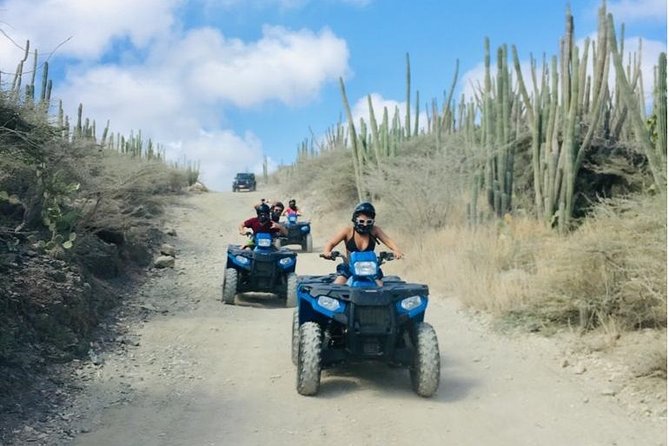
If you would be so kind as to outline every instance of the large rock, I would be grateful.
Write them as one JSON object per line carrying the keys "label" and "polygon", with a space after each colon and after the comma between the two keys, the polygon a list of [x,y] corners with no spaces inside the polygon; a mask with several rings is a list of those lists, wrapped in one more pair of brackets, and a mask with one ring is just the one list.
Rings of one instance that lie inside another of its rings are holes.
{"label": "large rock", "polygon": [[198,193],[208,192],[208,188],[203,184],[199,182],[197,182],[187,188],[188,191]]}
{"label": "large rock", "polygon": [[175,264],[175,259],[174,257],[162,255],[162,256],[157,257],[154,262],[154,267],[162,269],[163,268],[174,268]]}
{"label": "large rock", "polygon": [[169,244],[162,244],[160,249],[160,253],[163,255],[172,257],[176,257],[176,248],[173,246]]}

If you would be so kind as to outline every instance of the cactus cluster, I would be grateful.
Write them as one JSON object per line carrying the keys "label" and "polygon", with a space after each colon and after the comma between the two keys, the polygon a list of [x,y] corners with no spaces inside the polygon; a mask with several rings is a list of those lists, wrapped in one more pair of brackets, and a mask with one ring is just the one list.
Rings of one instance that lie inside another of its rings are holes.
{"label": "cactus cluster", "polygon": [[[626,67],[623,63],[623,26],[617,43],[613,20],[603,1],[598,13],[598,30],[595,39],[586,38],[581,49],[575,42],[573,18],[570,9],[566,9],[564,34],[560,42],[560,54],[539,62],[532,57],[530,63],[530,79],[525,80],[516,47],[500,46],[496,52],[496,67],[492,66],[489,40],[484,41],[484,78],[471,99],[462,96],[456,107],[453,98],[459,67],[457,63],[453,82],[440,110],[435,98],[426,106],[427,126],[422,132],[433,138],[437,152],[447,150],[446,138],[455,138],[462,143],[462,167],[469,175],[470,200],[467,206],[468,221],[473,225],[490,216],[501,217],[513,211],[518,177],[526,174],[534,196],[528,198],[538,219],[565,231],[572,226],[579,181],[587,155],[598,145],[614,146],[621,141],[634,140],[644,153],[657,191],[666,190],[666,119],[666,53],[661,55],[656,69],[653,111],[651,117],[646,116],[641,68],[641,47],[630,56]],[[380,124],[368,95],[369,119],[354,123],[344,83],[340,78],[341,93],[348,123],[346,135],[342,126],[337,126],[337,139],[328,135],[332,146],[350,149],[358,196],[361,200],[367,196],[362,172],[381,167],[385,159],[397,155],[399,146],[418,135],[419,94],[417,90],[413,126],[411,120],[411,77],[409,54],[406,58],[406,109],[403,124],[397,107],[391,119],[389,110],[384,109]],[[608,80],[611,66],[615,72],[615,82]]]}
{"label": "cactus cluster", "polygon": [[[33,58],[32,63],[32,69],[25,73],[24,68],[30,56],[30,41],[26,41],[23,57],[19,62],[15,72],[11,86],[8,90],[9,98],[15,102],[22,102],[26,105],[37,105],[44,113],[48,112],[51,97],[52,81],[48,78],[49,72],[48,60],[38,66],[38,51],[34,50],[32,53]],[[36,102],[36,77],[40,67],[42,68],[41,91],[39,101]],[[23,78],[26,74],[30,75],[30,82],[26,84],[22,95]]]}

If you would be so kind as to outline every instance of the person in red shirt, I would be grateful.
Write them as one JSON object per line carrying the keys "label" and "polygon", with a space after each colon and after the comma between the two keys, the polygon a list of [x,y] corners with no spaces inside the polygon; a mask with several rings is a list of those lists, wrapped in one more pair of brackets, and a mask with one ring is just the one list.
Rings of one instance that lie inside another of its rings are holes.
{"label": "person in red shirt", "polygon": [[283,211],[283,215],[288,216],[294,214],[300,216],[301,214],[298,207],[296,205],[296,200],[292,199],[290,200],[289,201],[289,206]]}
{"label": "person in red shirt", "polygon": [[[253,230],[253,233],[269,233],[274,235],[278,234],[287,235],[287,230],[286,228],[271,220],[270,215],[271,213],[270,208],[267,204],[263,203],[256,208],[257,216],[246,220],[241,223],[239,227],[239,232],[242,236],[247,234],[247,229]],[[251,242],[248,246],[252,246]]]}

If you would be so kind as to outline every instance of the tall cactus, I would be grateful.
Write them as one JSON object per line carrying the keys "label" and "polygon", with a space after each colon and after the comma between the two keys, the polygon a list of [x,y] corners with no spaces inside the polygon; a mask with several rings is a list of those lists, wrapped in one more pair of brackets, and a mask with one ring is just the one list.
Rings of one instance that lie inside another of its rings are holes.
{"label": "tall cactus", "polygon": [[666,53],[661,53],[658,60],[655,78],[654,101],[656,125],[656,134],[655,151],[660,159],[662,159],[665,166],[665,179],[666,177],[667,136],[667,58]]}
{"label": "tall cactus", "polygon": [[404,135],[407,139],[411,137],[411,77],[410,60],[409,53],[406,53],[406,105],[405,124],[405,128]]}
{"label": "tall cactus", "polygon": [[[609,14],[607,24],[608,25],[609,39],[613,61],[616,72],[616,82],[621,97],[630,113],[631,124],[633,128],[635,138],[643,150],[648,160],[650,169],[655,183],[659,190],[664,190],[667,184],[666,161],[666,149],[659,151],[653,145],[647,129],[643,121],[643,116],[637,112],[639,109],[638,103],[629,81],[628,77],[625,72],[622,61],[622,56],[617,47],[613,19],[612,15]],[[666,87],[666,74],[664,80],[657,83],[664,82]],[[666,55],[664,69],[666,73]]]}
{"label": "tall cactus", "polygon": [[362,200],[364,195],[362,184],[360,157],[357,137],[354,123],[348,99],[346,94],[345,85],[343,79],[339,77],[342,98],[348,121],[349,137],[351,144],[353,159],[354,176],[355,176],[357,194],[359,200]]}

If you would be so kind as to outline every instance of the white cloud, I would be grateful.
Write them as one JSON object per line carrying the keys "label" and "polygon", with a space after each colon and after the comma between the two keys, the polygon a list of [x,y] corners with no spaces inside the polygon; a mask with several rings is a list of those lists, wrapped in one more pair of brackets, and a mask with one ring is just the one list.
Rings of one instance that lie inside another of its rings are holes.
{"label": "white cloud", "polygon": [[628,23],[640,21],[666,21],[667,15],[667,4],[666,0],[621,0],[617,1],[610,1],[607,6],[608,12],[612,13],[614,18],[618,22],[623,22]]}
{"label": "white cloud", "polygon": [[480,89],[484,88],[485,71],[485,67],[483,63],[479,63],[473,68],[465,72],[462,76],[458,84],[461,91],[467,100],[474,98],[476,95],[480,96]]}
{"label": "white cloud", "polygon": [[[200,0],[204,7],[212,9],[222,8],[230,10],[236,8],[242,7],[259,9],[276,7],[281,10],[295,10],[305,7],[307,4],[322,0]],[[373,2],[375,0],[329,0],[330,3],[341,3],[357,7],[363,7]]]}
{"label": "white cloud", "polygon": [[[388,112],[389,125],[392,125],[392,120],[395,114],[396,108],[399,108],[399,116],[403,127],[405,123],[406,109],[406,101],[400,102],[390,99],[386,99],[381,95],[377,93],[371,93],[372,106],[374,110],[374,114],[378,126],[381,126],[383,120],[384,108],[387,108]],[[360,118],[364,119],[368,129],[370,124],[370,115],[367,95],[357,100],[351,109],[351,113],[355,122],[356,130],[359,130]],[[427,130],[427,117],[424,111],[419,111],[419,131]],[[415,104],[411,104],[411,131],[413,132],[414,128],[415,108]]]}
{"label": "white cloud", "polygon": [[347,70],[348,50],[346,43],[334,35],[328,28],[317,34],[307,30],[293,32],[281,27],[268,27],[263,28],[263,36],[259,41],[249,44],[237,40],[227,41],[221,35],[217,38],[211,30],[206,31],[201,35],[192,35],[192,39],[198,42],[197,46],[204,47],[208,52],[208,59],[200,61],[198,71],[191,71],[189,78],[194,87],[199,86],[211,98],[225,100],[241,107],[252,106],[267,100],[278,100],[287,104],[297,104],[313,98],[317,93],[324,82],[336,80],[338,76],[345,74]]}
{"label": "white cloud", "polygon": [[107,50],[113,39],[126,38],[136,47],[145,47],[153,38],[168,31],[174,23],[173,11],[183,0],[37,0],[7,0],[0,3],[2,13],[3,29],[18,42],[22,44],[29,39],[33,45],[43,51],[51,51],[68,38],[73,37],[57,50],[59,54],[84,59],[97,59]]}
{"label": "white cloud", "polygon": [[[390,99],[386,99],[381,95],[377,93],[371,93],[372,105],[374,110],[375,118],[378,124],[381,125],[383,117],[384,108],[387,108],[389,120],[392,120],[397,106],[400,110],[400,115],[403,123],[405,114],[406,102],[400,102]],[[356,129],[359,124],[361,117],[368,125],[370,121],[370,115],[367,96],[365,96],[356,101],[351,110],[356,125]]]}
{"label": "white cloud", "polygon": [[261,142],[256,136],[249,132],[242,137],[229,130],[219,130],[212,132],[201,132],[197,135],[192,135],[186,140],[169,143],[169,160],[198,160],[200,164],[200,180],[209,187],[215,190],[226,191],[230,188],[232,178],[237,171],[244,171],[261,172],[263,156]]}

